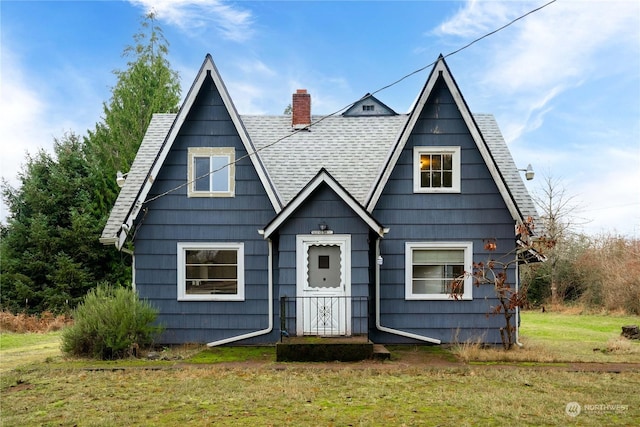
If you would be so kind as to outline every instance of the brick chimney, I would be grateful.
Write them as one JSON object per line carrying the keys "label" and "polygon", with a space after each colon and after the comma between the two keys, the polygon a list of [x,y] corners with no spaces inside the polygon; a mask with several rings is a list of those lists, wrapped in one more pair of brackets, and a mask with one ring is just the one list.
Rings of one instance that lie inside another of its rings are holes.
{"label": "brick chimney", "polygon": [[311,96],[308,94],[306,89],[299,89],[293,94],[292,103],[292,127],[295,129],[301,129],[311,124]]}

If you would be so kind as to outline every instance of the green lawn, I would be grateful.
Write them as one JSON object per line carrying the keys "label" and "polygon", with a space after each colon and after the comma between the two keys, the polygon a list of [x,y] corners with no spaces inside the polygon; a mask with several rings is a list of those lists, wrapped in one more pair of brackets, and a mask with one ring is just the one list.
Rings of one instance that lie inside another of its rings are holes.
{"label": "green lawn", "polygon": [[526,311],[521,314],[521,325],[520,332],[521,340],[524,344],[543,354],[549,355],[557,361],[608,362],[631,362],[640,363],[640,341],[631,341],[620,337],[621,327],[625,325],[640,325],[640,316],[621,316],[588,314],[572,315],[550,312]]}
{"label": "green lawn", "polygon": [[[104,362],[63,358],[59,351],[59,334],[0,335],[0,417],[4,426],[45,425],[81,425],[104,426],[137,425],[249,425],[260,426],[283,425],[573,425],[640,425],[640,371],[602,372],[584,372],[557,364],[475,364],[441,367],[409,363],[406,354],[442,357],[451,361],[451,355],[442,347],[397,350],[391,362],[307,364],[275,363],[272,348],[233,348],[165,350],[170,360],[154,362],[135,360]],[[637,343],[627,343],[629,348],[606,353],[592,348],[608,348],[618,341],[620,326],[638,321],[637,317],[590,316],[527,312],[522,315],[522,339],[528,347],[511,351],[476,349],[484,355],[494,355],[494,361],[506,354],[516,358],[524,355],[534,359],[546,354],[558,359],[619,361],[625,359],[638,361]],[[576,417],[567,416],[565,409],[569,402],[579,402],[583,411]],[[218,365],[218,362],[253,361],[247,365]]]}
{"label": "green lawn", "polygon": [[622,325],[640,324],[640,316],[624,316],[589,314],[568,315],[560,313],[533,311],[523,311],[521,318],[521,335],[547,341],[570,341],[600,343],[620,336]]}
{"label": "green lawn", "polygon": [[61,331],[47,333],[0,333],[0,375],[19,367],[48,362],[61,357],[60,346],[60,339]]}

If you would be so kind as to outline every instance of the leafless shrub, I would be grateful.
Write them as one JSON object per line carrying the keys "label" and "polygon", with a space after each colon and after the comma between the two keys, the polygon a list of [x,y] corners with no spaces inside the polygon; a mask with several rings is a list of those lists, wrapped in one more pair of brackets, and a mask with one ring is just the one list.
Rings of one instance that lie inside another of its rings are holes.
{"label": "leafless shrub", "polygon": [[636,239],[627,239],[622,237],[605,235],[594,239],[592,244],[576,262],[579,269],[585,272],[581,302],[590,307],[599,306],[608,311],[621,311],[626,313],[640,315],[640,241]]}

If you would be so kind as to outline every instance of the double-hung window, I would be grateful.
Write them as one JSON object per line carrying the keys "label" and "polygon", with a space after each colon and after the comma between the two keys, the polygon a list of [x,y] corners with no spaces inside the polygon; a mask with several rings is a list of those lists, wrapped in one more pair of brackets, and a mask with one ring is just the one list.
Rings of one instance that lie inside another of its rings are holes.
{"label": "double-hung window", "polygon": [[178,300],[186,301],[191,300],[244,300],[244,243],[203,243],[199,242],[189,243],[179,242],[177,248],[178,294]]}
{"label": "double-hung window", "polygon": [[405,246],[406,299],[415,300],[440,300],[452,298],[452,294],[457,294],[457,298],[465,300],[472,299],[472,279],[469,273],[472,271],[473,246],[471,242],[408,242]]}
{"label": "double-hung window", "polygon": [[419,193],[456,193],[460,192],[460,147],[426,147],[420,146],[414,148],[414,192]]}
{"label": "double-hung window", "polygon": [[201,147],[193,147],[188,149],[188,197],[233,197],[235,190],[235,153],[233,148],[223,147],[219,148]]}

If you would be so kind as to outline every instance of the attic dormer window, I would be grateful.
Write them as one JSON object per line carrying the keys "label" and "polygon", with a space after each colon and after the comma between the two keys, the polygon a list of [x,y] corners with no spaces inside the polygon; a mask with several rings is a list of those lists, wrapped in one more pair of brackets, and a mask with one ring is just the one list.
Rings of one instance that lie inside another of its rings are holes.
{"label": "attic dormer window", "polygon": [[414,193],[460,193],[460,147],[414,147]]}
{"label": "attic dormer window", "polygon": [[362,110],[366,112],[369,112],[374,111],[375,107],[374,105],[362,105]]}
{"label": "attic dormer window", "polygon": [[188,197],[233,197],[235,190],[235,152],[233,148],[227,147],[193,147],[188,149]]}

